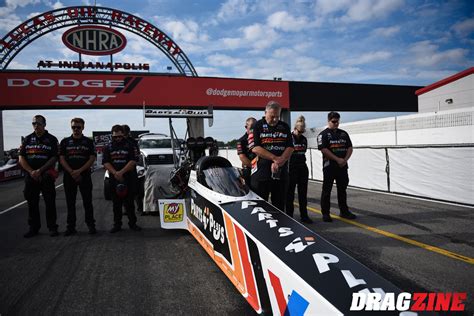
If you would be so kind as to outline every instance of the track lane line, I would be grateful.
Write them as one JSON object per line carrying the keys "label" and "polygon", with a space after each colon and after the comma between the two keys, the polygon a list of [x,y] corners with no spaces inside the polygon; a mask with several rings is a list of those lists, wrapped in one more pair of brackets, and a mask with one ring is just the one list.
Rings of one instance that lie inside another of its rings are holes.
{"label": "track lane line", "polygon": [[[0,216],[1,215],[10,211],[28,202],[25,199],[24,201],[17,204],[11,207],[0,212]],[[55,187],[56,189],[64,185],[63,184],[62,182],[61,184],[60,184]],[[42,196],[42,194],[39,195]]]}
{"label": "track lane line", "polygon": [[[473,258],[455,253],[435,246],[433,246],[420,242],[386,231],[367,225],[360,223],[356,221],[343,218],[337,215],[331,214],[331,217],[366,230],[391,238],[407,243],[411,245],[415,246],[458,260],[469,263],[470,264],[474,264],[474,258]],[[307,205],[307,209],[315,213],[322,215],[321,211]],[[294,206],[299,206],[296,202]]]}
{"label": "track lane line", "polygon": [[[435,203],[460,207],[473,209],[474,205],[469,205],[461,203],[451,202],[440,200],[431,199],[427,197],[415,196],[405,194],[401,193],[389,192],[378,190],[367,189],[365,188],[348,186],[347,189],[366,192],[386,195],[404,198],[409,199],[424,201]],[[322,181],[309,179],[309,183],[321,184],[322,186]],[[336,187],[336,184],[333,184],[333,187]]]}

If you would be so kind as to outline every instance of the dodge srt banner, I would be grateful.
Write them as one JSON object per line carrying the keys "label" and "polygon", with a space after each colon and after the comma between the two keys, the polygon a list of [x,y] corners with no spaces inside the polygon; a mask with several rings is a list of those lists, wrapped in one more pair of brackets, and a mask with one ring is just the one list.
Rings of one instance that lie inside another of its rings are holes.
{"label": "dodge srt banner", "polygon": [[284,109],[289,107],[288,82],[257,80],[217,78],[206,78],[179,76],[153,75],[130,73],[46,72],[0,72],[0,109],[9,109],[55,108],[60,109],[79,108],[84,109],[107,108],[142,108],[144,103],[147,108],[160,107],[206,107],[211,105],[216,109],[236,108],[261,109],[271,100],[278,101]]}

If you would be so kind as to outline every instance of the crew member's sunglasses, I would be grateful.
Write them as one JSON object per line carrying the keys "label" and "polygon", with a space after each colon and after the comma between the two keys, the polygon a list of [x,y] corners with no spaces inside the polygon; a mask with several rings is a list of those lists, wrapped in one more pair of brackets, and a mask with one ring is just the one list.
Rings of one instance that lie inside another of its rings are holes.
{"label": "crew member's sunglasses", "polygon": [[71,126],[72,129],[82,129],[82,126]]}
{"label": "crew member's sunglasses", "polygon": [[330,121],[334,124],[338,124],[339,122],[339,120],[332,120]]}
{"label": "crew member's sunglasses", "polygon": [[37,125],[42,126],[44,125],[40,122],[32,122],[32,125],[34,126]]}
{"label": "crew member's sunglasses", "polygon": [[112,136],[112,139],[118,140],[116,139],[121,139],[124,137],[121,135],[117,136]]}

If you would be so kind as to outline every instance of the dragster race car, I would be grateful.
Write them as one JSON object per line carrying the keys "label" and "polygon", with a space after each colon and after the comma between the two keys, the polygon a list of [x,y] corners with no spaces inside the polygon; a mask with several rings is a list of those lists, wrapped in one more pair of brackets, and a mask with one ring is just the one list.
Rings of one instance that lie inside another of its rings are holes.
{"label": "dragster race car", "polygon": [[[190,232],[258,314],[289,315],[322,315],[365,314],[365,311],[350,311],[354,293],[391,293],[396,296],[402,291],[318,235],[259,197],[250,189],[241,176],[238,168],[233,167],[227,159],[217,156],[202,156],[196,163],[187,165],[190,170],[175,174],[189,174],[187,185],[180,199],[159,200],[161,228],[170,229],[185,229]],[[417,315],[411,312],[383,311],[383,315]]]}
{"label": "dragster race car", "polygon": [[[401,290],[286,214],[262,199],[250,189],[242,176],[242,170],[233,166],[227,159],[219,156],[215,141],[211,138],[189,137],[183,147],[166,183],[161,179],[167,171],[149,168],[145,174],[145,207],[159,212],[161,227],[165,229],[183,229],[189,231],[258,314],[289,315],[364,315],[362,296],[377,295],[384,299],[397,298]],[[144,109],[144,117],[169,117],[171,138],[176,138],[170,117],[202,117],[212,119],[212,107],[208,110],[171,110],[164,113]],[[371,315],[395,315],[412,316],[418,314],[410,311],[396,311],[392,308],[382,312],[370,311]],[[354,305],[353,295],[362,298]]]}

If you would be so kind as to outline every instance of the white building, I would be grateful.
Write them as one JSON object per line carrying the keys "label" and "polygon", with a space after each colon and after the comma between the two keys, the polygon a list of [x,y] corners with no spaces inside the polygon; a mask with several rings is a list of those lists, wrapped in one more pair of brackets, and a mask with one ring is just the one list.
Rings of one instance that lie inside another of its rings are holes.
{"label": "white building", "polygon": [[[388,118],[376,119],[341,124],[340,128],[346,130],[351,136],[354,146],[379,146],[424,145],[469,144],[474,144],[474,131],[473,127],[474,117],[474,66],[464,71],[439,81],[416,91],[418,98],[418,109],[419,113]],[[307,134],[310,147],[316,147],[316,137],[325,127],[310,129]]]}

